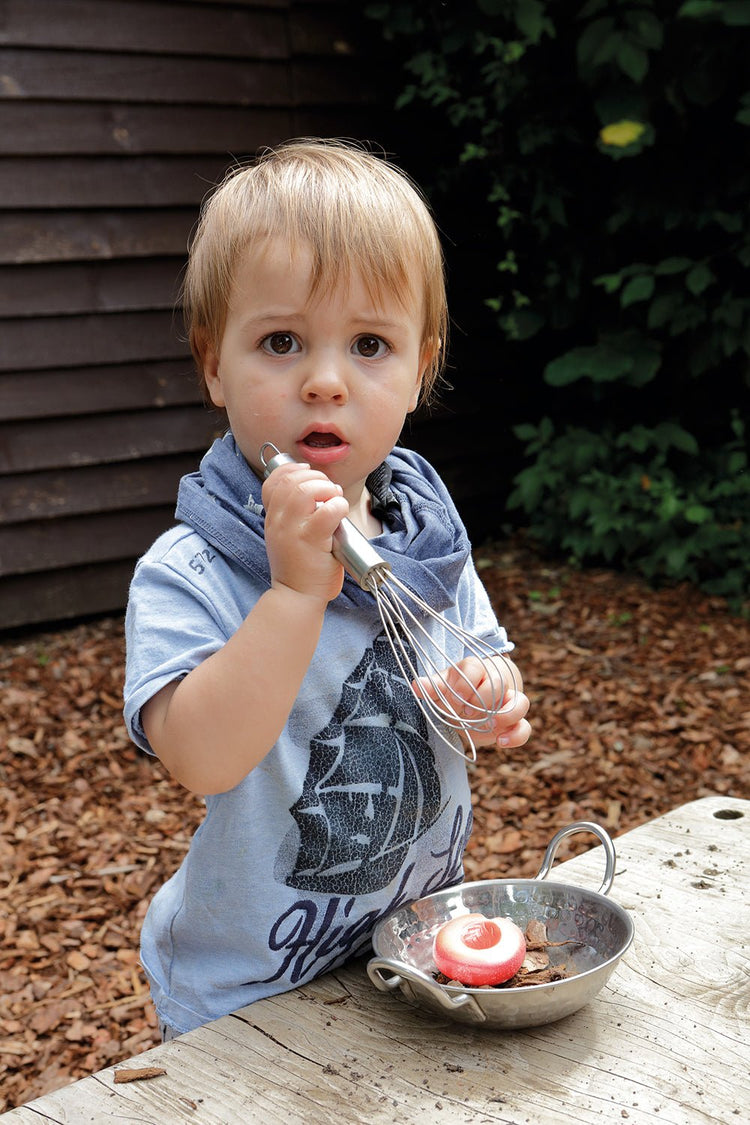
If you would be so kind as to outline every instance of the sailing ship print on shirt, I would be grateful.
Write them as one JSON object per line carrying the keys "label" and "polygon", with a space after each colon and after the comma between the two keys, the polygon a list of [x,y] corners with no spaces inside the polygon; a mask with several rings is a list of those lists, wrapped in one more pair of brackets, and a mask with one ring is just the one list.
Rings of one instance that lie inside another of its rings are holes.
{"label": "sailing ship print on shirt", "polygon": [[301,795],[290,810],[299,830],[299,844],[294,865],[284,881],[295,889],[333,895],[364,895],[382,890],[396,877],[415,841],[436,822],[445,805],[426,722],[382,632],[344,683],[340,700],[329,723],[311,739],[309,764]]}

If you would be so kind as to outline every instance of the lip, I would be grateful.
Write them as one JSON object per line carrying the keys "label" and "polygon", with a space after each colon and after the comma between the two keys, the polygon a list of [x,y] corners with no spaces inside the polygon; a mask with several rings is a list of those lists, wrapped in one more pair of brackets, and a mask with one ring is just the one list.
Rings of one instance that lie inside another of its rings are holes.
{"label": "lip", "polygon": [[[322,467],[338,463],[349,454],[350,446],[336,427],[322,423],[309,426],[302,437],[296,443],[301,459],[309,464]],[[312,434],[319,434],[321,433],[330,434],[338,439],[339,444],[328,446],[319,446],[308,443],[307,439]]]}

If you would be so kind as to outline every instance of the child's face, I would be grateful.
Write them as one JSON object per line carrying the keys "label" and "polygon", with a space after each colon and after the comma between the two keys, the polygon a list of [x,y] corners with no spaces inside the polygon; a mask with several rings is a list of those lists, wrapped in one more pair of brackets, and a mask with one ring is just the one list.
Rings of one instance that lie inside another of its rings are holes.
{"label": "child's face", "polygon": [[367,475],[384,459],[396,442],[407,414],[415,408],[426,360],[421,347],[421,293],[408,309],[389,296],[374,306],[360,277],[354,274],[349,285],[341,284],[330,293],[310,299],[311,255],[305,246],[291,255],[285,241],[270,240],[262,255],[248,253],[241,261],[234,280],[226,323],[218,354],[208,351],[205,364],[206,382],[214,405],[225,407],[236,442],[249,463],[262,476],[259,448],[267,442],[320,470],[341,486],[351,506],[361,501]]}

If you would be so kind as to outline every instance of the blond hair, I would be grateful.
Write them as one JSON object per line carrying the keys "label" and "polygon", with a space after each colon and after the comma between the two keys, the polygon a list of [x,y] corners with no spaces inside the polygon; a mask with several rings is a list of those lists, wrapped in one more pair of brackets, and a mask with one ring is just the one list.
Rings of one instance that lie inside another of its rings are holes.
{"label": "blond hair", "polygon": [[421,343],[427,361],[421,397],[428,400],[443,369],[448,322],[443,257],[436,226],[421,192],[401,169],[353,143],[335,140],[299,139],[263,152],[252,164],[235,168],[205,202],[192,243],[181,296],[191,348],[202,380],[206,350],[218,351],[225,325],[232,284],[240,255],[271,238],[282,237],[292,250],[306,243],[313,257],[311,296],[334,288],[340,282],[359,274],[375,302],[387,292],[405,306],[420,298],[423,317]]}

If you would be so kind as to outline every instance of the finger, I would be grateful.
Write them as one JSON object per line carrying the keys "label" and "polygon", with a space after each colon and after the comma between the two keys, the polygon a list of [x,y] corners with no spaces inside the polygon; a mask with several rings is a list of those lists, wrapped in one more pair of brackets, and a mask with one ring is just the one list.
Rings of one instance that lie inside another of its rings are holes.
{"label": "finger", "polygon": [[[264,486],[263,499],[267,513],[285,519],[297,519],[311,517],[319,506],[335,498],[341,498],[343,494],[342,488],[317,470],[298,471],[298,466],[281,466],[273,472]],[[348,508],[339,515],[339,520],[348,512]],[[282,474],[274,481],[276,473]]]}
{"label": "finger", "polygon": [[525,716],[528,712],[530,705],[530,701],[528,697],[524,692],[516,691],[511,695],[506,697],[502,708],[497,712],[498,716],[502,716],[504,720],[504,725],[513,725]]}
{"label": "finger", "polygon": [[457,698],[459,702],[470,703],[475,706],[481,705],[491,692],[492,688],[485,666],[476,657],[469,657],[450,667],[442,674],[450,690]]}
{"label": "finger", "polygon": [[330,540],[327,550],[333,550],[333,535],[343,519],[349,515],[349,505],[346,499],[341,495],[335,495],[324,500],[317,500],[313,511],[304,521],[303,525],[305,534],[313,538],[321,537]]}
{"label": "finger", "polygon": [[496,739],[496,744],[498,748],[511,747],[519,747],[525,745],[528,741],[532,732],[532,728],[529,722],[525,719],[521,719],[518,723],[502,732]]}

